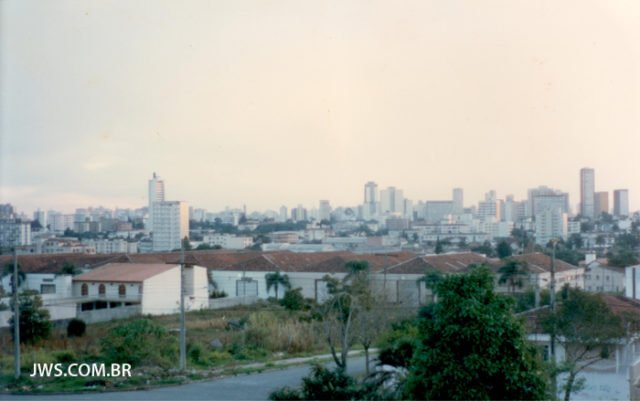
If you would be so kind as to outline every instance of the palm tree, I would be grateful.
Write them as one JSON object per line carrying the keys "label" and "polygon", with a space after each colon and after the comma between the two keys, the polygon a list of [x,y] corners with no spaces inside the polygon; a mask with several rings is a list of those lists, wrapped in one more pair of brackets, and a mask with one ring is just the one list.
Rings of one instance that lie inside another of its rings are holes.
{"label": "palm tree", "polygon": [[507,283],[511,293],[515,293],[515,287],[522,288],[524,283],[524,279],[528,277],[528,270],[526,262],[513,259],[507,259],[505,264],[497,270],[500,273],[499,284],[503,284]]}
{"label": "palm tree", "polygon": [[289,289],[291,288],[290,280],[287,274],[281,274],[280,271],[277,271],[272,273],[267,273],[265,276],[267,291],[268,293],[273,286],[275,289],[275,298],[278,299],[278,293],[279,287],[281,284],[284,288]]}

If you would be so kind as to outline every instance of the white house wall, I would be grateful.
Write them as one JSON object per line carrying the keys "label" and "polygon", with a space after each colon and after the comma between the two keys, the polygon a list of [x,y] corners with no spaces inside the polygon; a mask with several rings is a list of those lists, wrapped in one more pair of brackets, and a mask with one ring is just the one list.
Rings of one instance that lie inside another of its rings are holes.
{"label": "white house wall", "polygon": [[179,312],[180,302],[179,304],[180,294],[180,269],[177,265],[175,268],[171,269],[147,279],[143,283],[142,306],[142,314],[150,314],[155,315],[166,314],[170,314]]}

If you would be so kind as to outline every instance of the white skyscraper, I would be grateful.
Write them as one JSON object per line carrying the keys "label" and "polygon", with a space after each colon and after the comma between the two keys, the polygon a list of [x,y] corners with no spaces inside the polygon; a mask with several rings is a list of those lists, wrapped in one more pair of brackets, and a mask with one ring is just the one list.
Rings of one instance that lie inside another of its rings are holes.
{"label": "white skyscraper", "polygon": [[580,189],[581,195],[580,212],[583,217],[593,219],[595,216],[595,200],[594,196],[595,190],[595,173],[593,168],[584,168],[580,170]]}
{"label": "white skyscraper", "polygon": [[327,200],[320,200],[319,205],[318,216],[320,221],[325,220],[329,221],[331,218],[331,213],[332,209],[329,201]]}
{"label": "white skyscraper", "polygon": [[559,207],[554,209],[546,209],[536,215],[535,228],[536,226],[536,243],[539,245],[544,246],[552,239],[561,239],[566,240],[568,233],[568,221],[567,214],[563,212]]}
{"label": "white skyscraper", "polygon": [[493,218],[497,220],[501,220],[501,202],[497,199],[496,190],[492,190],[485,194],[485,200],[478,203],[478,217],[482,220]]}
{"label": "white skyscraper", "polygon": [[284,222],[286,222],[288,219],[288,209],[286,206],[282,205],[280,208],[279,215],[279,221]]}
{"label": "white skyscraper", "polygon": [[148,208],[149,222],[148,227],[149,231],[154,231],[153,221],[154,217],[154,211],[155,203],[159,202],[163,202],[165,199],[165,192],[164,181],[159,177],[158,177],[154,171],[152,179],[149,180],[148,185]]}
{"label": "white skyscraper", "polygon": [[389,187],[386,189],[381,191],[380,196],[381,213],[399,213],[404,215],[404,200],[403,191],[394,187]]}
{"label": "white skyscraper", "polygon": [[461,188],[455,188],[454,187],[452,196],[453,200],[453,208],[452,213],[458,215],[463,213],[464,206],[463,193],[463,189]]}
{"label": "white skyscraper", "polygon": [[153,203],[153,236],[153,251],[172,251],[170,250],[181,248],[181,240],[189,235],[189,208],[187,202],[181,201],[162,201]]}
{"label": "white skyscraper", "polygon": [[365,184],[364,191],[363,216],[366,220],[373,219],[377,216],[379,206],[378,187],[375,182],[370,181]]}

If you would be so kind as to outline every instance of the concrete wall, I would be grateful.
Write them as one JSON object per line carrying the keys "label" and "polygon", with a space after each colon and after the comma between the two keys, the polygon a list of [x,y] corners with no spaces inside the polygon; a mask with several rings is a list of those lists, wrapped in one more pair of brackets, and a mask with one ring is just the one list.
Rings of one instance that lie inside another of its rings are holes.
{"label": "concrete wall", "polygon": [[629,372],[630,394],[629,399],[632,401],[640,401],[640,358],[633,363],[630,367]]}
{"label": "concrete wall", "polygon": [[218,309],[230,307],[240,305],[247,305],[252,304],[256,302],[261,298],[248,296],[246,297],[237,297],[229,298],[231,297],[212,299],[209,300],[209,309]]}
{"label": "concrete wall", "polygon": [[[416,282],[423,275],[413,274],[387,274],[385,279],[382,274],[371,274],[370,279],[376,297],[382,299],[386,288],[387,299],[391,302],[399,302],[407,305],[414,306],[428,302],[431,298],[429,292],[422,283],[420,289]],[[242,278],[254,280],[257,284],[257,298],[264,299],[275,296],[275,291],[273,287],[267,293],[265,275],[271,272],[257,272],[225,271],[211,270],[210,274],[217,284],[219,290],[225,291],[231,299],[237,296],[237,284]],[[329,296],[323,277],[328,273],[290,272],[288,274],[292,288],[301,288],[303,297],[313,299],[320,303],[326,301]],[[328,275],[339,280],[344,279],[345,273],[337,273]],[[279,288],[278,298],[282,298],[285,292],[284,288]]]}
{"label": "concrete wall", "polygon": [[87,324],[107,321],[119,319],[122,319],[141,314],[141,309],[140,305],[133,305],[127,306],[106,309],[102,309],[77,312],[77,318],[83,320]]}

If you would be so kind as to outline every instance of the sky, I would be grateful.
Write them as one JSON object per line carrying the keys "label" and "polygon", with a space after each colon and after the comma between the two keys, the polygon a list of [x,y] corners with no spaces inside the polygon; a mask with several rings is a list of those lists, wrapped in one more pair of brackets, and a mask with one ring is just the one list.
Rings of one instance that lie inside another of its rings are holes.
{"label": "sky", "polygon": [[333,206],[361,204],[366,181],[401,188],[411,200],[450,199],[452,187],[464,187],[466,206],[477,203],[488,190],[525,199],[527,189],[543,184],[570,192],[572,208],[579,202],[579,168],[595,168],[597,191],[629,188],[631,209],[640,209],[640,180],[637,173],[640,147],[640,2],[633,0],[432,0],[404,1],[348,0],[305,1],[295,0],[99,0],[0,0],[0,203],[11,203],[25,213],[40,208],[70,212],[82,206],[141,207],[147,204],[147,182],[155,171],[165,180],[167,200],[186,200],[192,206],[215,210],[246,205],[248,210],[278,209],[279,205],[317,207],[319,199],[329,199]]}

